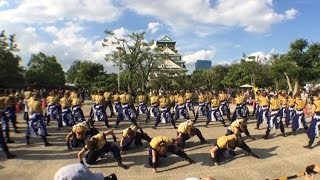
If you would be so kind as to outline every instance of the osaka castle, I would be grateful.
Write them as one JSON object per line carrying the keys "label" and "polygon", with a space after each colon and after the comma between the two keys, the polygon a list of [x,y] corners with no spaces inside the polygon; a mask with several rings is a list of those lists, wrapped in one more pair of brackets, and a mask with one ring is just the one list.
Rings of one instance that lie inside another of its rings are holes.
{"label": "osaka castle", "polygon": [[150,79],[157,78],[155,77],[162,76],[167,76],[171,77],[180,75],[181,74],[185,74],[187,71],[184,60],[182,62],[181,56],[175,48],[176,42],[171,39],[170,37],[166,36],[163,37],[163,38],[154,42],[153,46],[154,48],[156,47],[161,48],[161,52],[160,53],[164,55],[163,58],[159,59],[157,63],[158,68],[151,75]]}

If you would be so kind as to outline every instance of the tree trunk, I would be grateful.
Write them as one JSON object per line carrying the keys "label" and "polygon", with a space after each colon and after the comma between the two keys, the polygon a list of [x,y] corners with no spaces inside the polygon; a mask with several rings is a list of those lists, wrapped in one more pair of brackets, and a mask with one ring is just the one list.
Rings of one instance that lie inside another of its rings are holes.
{"label": "tree trunk", "polygon": [[145,88],[145,82],[144,78],[142,78],[141,85],[141,91],[144,92]]}
{"label": "tree trunk", "polygon": [[290,92],[292,92],[292,87],[290,79],[287,73],[285,71],[284,74],[286,78],[288,87]]}
{"label": "tree trunk", "polygon": [[255,76],[256,75],[252,73],[251,78],[251,84],[254,88],[255,87],[256,81]]}
{"label": "tree trunk", "polygon": [[275,80],[275,87],[276,91],[279,91],[279,82],[276,78]]}
{"label": "tree trunk", "polygon": [[129,76],[128,89],[132,90],[132,80],[133,76],[132,78],[133,71],[130,70],[129,72]]}
{"label": "tree trunk", "polygon": [[299,85],[299,81],[295,81],[293,93],[294,96],[298,91]]}

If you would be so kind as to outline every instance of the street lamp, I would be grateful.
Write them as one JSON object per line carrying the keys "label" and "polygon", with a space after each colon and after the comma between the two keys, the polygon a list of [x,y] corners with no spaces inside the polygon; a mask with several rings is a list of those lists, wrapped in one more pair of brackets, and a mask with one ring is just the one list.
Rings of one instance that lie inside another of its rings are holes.
{"label": "street lamp", "polygon": [[118,47],[116,48],[118,51],[118,59],[119,57],[118,62],[118,73],[117,77],[118,79],[117,78],[118,82],[118,91],[120,91],[120,76],[121,64],[121,60],[120,55],[123,48],[122,47]]}

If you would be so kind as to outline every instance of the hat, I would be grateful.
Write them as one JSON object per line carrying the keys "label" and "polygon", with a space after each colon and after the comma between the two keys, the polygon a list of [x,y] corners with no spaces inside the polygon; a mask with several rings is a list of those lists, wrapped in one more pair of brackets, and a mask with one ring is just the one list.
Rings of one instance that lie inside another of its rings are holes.
{"label": "hat", "polygon": [[191,126],[195,123],[193,121],[189,120],[185,121],[187,122],[187,125]]}
{"label": "hat", "polygon": [[240,123],[243,123],[244,121],[244,119],[242,118],[240,118],[236,120]]}
{"label": "hat", "polygon": [[104,177],[102,173],[92,173],[85,165],[78,163],[76,164],[71,164],[63,167],[58,170],[55,175],[54,180],[104,180]]}
{"label": "hat", "polygon": [[132,124],[129,128],[133,131],[137,131],[138,130],[137,126],[133,125]]}

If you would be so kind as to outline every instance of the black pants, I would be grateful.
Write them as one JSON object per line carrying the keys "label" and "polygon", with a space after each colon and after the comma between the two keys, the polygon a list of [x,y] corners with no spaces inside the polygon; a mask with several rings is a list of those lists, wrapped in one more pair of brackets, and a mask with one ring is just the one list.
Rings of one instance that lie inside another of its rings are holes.
{"label": "black pants", "polygon": [[134,138],[128,142],[122,145],[122,149],[125,150],[129,150],[130,148],[130,146],[134,139],[135,146],[141,146],[142,144],[142,139],[147,140],[145,141],[150,142],[151,140],[151,138],[145,133],[136,132],[136,134]]}
{"label": "black pants", "polygon": [[117,161],[121,161],[120,149],[119,148],[115,143],[110,142],[106,142],[106,143],[103,148],[100,149],[96,151],[89,151],[85,158],[86,158],[86,163],[91,165],[96,163],[97,159],[101,156],[111,151],[112,152],[114,157]]}
{"label": "black pants", "polygon": [[111,114],[111,115],[115,115],[114,114],[112,103],[111,101],[106,101],[105,104],[106,102],[105,107],[105,112],[108,106],[109,107]]}
{"label": "black pants", "polygon": [[9,153],[8,147],[5,141],[5,139],[3,135],[1,124],[0,125],[0,144],[3,150],[8,157]]}
{"label": "black pants", "polygon": [[[180,138],[179,139],[179,147],[183,149],[184,149],[185,145],[185,142],[193,136],[189,137],[191,136],[188,134],[182,134]],[[193,130],[193,134],[197,136],[200,140],[202,142],[206,141],[205,140],[203,136],[202,135],[202,134],[198,128],[194,128]]]}
{"label": "black pants", "polygon": [[[218,146],[218,151],[216,151],[214,159],[215,162],[220,163],[221,160],[223,156],[223,153],[227,150],[229,149],[225,148],[219,148]],[[251,149],[245,144],[247,143],[241,142],[237,144],[237,148],[238,147],[249,153],[251,152]],[[234,151],[230,150],[229,151],[234,153]]]}
{"label": "black pants", "polygon": [[[178,155],[178,156],[187,160],[191,160],[190,159],[186,153],[181,149],[179,148],[174,145],[171,145],[167,147],[167,152]],[[166,155],[164,156],[160,156],[160,155],[157,151],[156,154],[156,160],[154,164],[152,161],[152,150],[153,150],[150,146],[149,149],[149,165],[152,167],[156,167],[158,166],[160,157],[166,157]]]}

